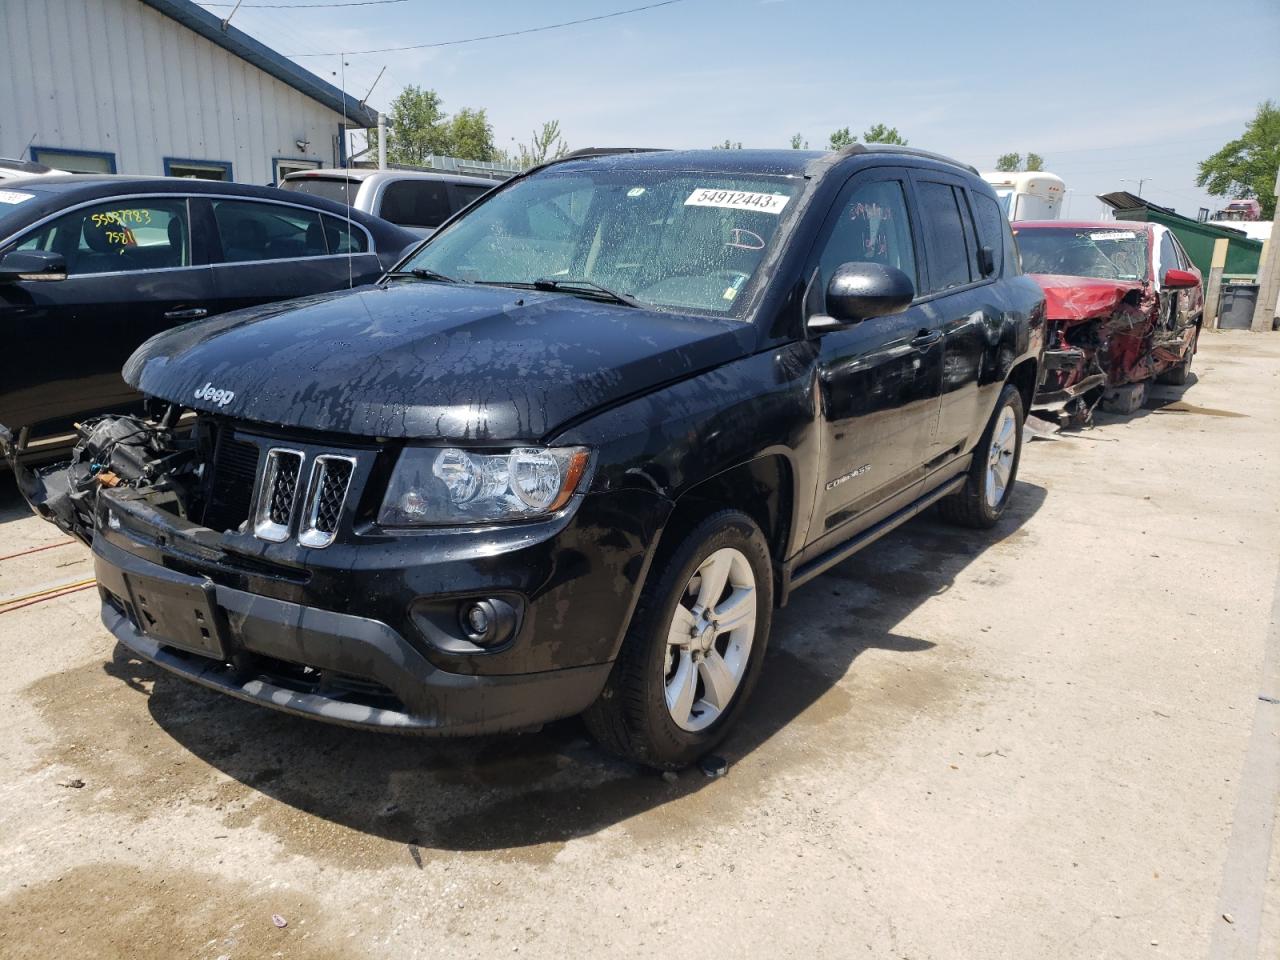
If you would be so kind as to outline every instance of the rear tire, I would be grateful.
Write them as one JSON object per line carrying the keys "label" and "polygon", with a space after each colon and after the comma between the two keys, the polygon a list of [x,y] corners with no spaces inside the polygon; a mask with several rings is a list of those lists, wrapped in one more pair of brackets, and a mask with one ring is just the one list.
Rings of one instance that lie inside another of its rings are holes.
{"label": "rear tire", "polygon": [[1007,384],[1003,389],[995,409],[974,452],[974,458],[963,488],[940,500],[938,506],[941,516],[950,523],[972,528],[986,529],[995,525],[1006,510],[1014,489],[1022,446],[1024,413],[1022,398],[1017,388]]}
{"label": "rear tire", "polygon": [[744,513],[725,509],[703,520],[651,570],[610,677],[600,697],[583,716],[589,731],[604,748],[626,759],[660,769],[679,769],[700,758],[726,735],[741,714],[758,677],[769,634],[773,601],[770,553],[758,526]]}

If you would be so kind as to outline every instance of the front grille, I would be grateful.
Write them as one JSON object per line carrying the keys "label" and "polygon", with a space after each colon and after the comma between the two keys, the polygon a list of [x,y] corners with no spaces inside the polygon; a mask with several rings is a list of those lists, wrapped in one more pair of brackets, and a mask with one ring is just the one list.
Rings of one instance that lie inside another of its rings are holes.
{"label": "front grille", "polygon": [[260,538],[276,542],[284,541],[289,536],[304,455],[299,451],[272,447],[268,452],[258,491],[254,522],[254,534]]}
{"label": "front grille", "polygon": [[203,518],[204,525],[214,530],[223,531],[239,528],[249,516],[259,461],[259,451],[256,445],[231,438],[227,431],[219,435],[211,466],[210,494]]}
{"label": "front grille", "polygon": [[271,522],[282,525],[287,525],[291,516],[296,493],[298,477],[301,469],[301,456],[282,453],[277,455],[277,463],[274,475],[274,481],[271,486],[268,515]]}
{"label": "front grille", "polygon": [[345,456],[324,454],[317,457],[313,467],[306,500],[305,520],[298,541],[305,546],[324,547],[333,541],[354,470],[356,460]]}

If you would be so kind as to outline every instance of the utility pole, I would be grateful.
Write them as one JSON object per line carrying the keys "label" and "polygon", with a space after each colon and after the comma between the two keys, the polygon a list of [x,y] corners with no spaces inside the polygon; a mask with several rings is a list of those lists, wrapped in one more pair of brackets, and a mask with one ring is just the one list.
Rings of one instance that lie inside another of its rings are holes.
{"label": "utility pole", "polygon": [[[1271,237],[1265,245],[1257,279],[1259,286],[1258,295],[1252,320],[1251,329],[1256,332],[1272,331],[1278,305],[1277,299],[1280,294],[1280,203],[1278,203],[1273,217]],[[1276,184],[1280,196],[1280,170],[1278,170]]]}
{"label": "utility pole", "polygon": [[378,169],[385,170],[387,166],[387,128],[385,115],[380,111],[378,114]]}
{"label": "utility pole", "polygon": [[1136,182],[1138,185],[1138,191],[1137,195],[1141,198],[1143,186],[1150,178],[1146,178],[1128,179],[1122,178],[1120,182],[1122,183],[1129,182]]}

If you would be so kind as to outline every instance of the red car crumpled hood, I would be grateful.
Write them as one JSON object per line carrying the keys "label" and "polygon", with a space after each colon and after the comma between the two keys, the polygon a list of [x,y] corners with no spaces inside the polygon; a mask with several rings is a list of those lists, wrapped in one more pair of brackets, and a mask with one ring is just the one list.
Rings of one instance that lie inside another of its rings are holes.
{"label": "red car crumpled hood", "polygon": [[1062,275],[1029,274],[1044,290],[1046,298],[1046,315],[1049,320],[1076,321],[1100,317],[1107,317],[1115,312],[1127,294],[1143,290],[1144,284],[1137,281],[1112,280]]}

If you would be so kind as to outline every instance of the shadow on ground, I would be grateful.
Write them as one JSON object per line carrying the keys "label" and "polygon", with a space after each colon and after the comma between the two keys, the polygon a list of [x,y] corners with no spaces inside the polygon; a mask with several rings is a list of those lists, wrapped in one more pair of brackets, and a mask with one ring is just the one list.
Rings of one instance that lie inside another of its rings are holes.
{"label": "shadow on ground", "polygon": [[[141,691],[152,681],[148,708],[156,724],[180,746],[246,786],[247,804],[261,799],[256,791],[286,806],[246,817],[283,837],[297,831],[300,851],[315,848],[315,817],[375,837],[406,845],[420,866],[420,850],[517,850],[587,835],[705,789],[712,781],[694,769],[671,783],[654,773],[611,759],[591,744],[578,720],[555,723],[537,734],[458,740],[427,740],[366,733],[290,717],[219,695],[156,669],[118,646],[106,672]],[[1020,481],[1010,512],[993,531],[972,531],[946,526],[929,514],[910,523],[796,592],[789,606],[776,614],[771,648],[747,718],[722,746],[736,798],[747,789],[746,774],[734,767],[782,732],[784,737],[755,776],[774,777],[813,743],[846,735],[849,726],[863,725],[862,740],[872,744],[885,733],[875,710],[844,716],[830,704],[849,706],[852,696],[837,686],[865,651],[876,649],[908,654],[932,649],[934,642],[893,632],[908,614],[951,586],[957,575],[994,545],[1015,536],[1046,499],[1045,489]],[[132,750],[161,776],[175,751]],[[676,829],[681,805],[669,805],[646,829]],[[903,697],[926,678],[901,670]],[[837,762],[848,754],[846,741],[815,762]],[[903,715],[932,701],[933,692],[921,689]],[[293,823],[261,823],[269,817],[292,818]],[[868,697],[892,695],[877,687]]]}

